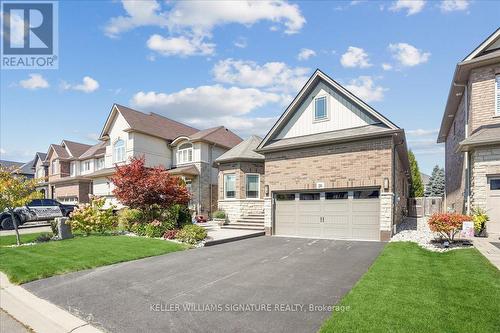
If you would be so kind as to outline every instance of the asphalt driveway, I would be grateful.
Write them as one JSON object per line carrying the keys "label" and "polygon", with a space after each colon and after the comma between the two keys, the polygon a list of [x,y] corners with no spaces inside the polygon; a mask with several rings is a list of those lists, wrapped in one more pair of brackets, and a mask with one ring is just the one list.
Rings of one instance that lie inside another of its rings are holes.
{"label": "asphalt driveway", "polygon": [[58,276],[25,284],[25,288],[38,295],[110,332],[315,332],[332,312],[326,306],[337,303],[366,271],[383,247],[384,243],[269,237],[259,237],[226,244],[174,253]]}

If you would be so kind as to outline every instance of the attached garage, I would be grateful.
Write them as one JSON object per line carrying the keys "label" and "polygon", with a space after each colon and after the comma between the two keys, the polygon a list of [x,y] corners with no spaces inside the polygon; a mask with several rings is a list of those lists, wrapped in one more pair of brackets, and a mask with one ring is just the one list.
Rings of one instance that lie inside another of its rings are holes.
{"label": "attached garage", "polygon": [[347,190],[328,190],[312,192],[275,193],[274,198],[274,224],[275,235],[286,236],[335,239],[372,240],[379,240],[380,234],[380,202],[378,189],[351,189]]}

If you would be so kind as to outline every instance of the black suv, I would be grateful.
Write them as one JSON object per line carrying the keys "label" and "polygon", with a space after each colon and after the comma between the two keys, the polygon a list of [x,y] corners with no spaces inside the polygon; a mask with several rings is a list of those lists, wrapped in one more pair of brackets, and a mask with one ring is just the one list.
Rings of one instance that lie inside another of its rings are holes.
{"label": "black suv", "polygon": [[[19,226],[27,222],[34,221],[39,221],[52,220],[58,217],[67,217],[77,206],[64,204],[52,199],[37,199],[22,207],[18,207],[14,210],[18,225]],[[10,213],[6,211],[0,214],[0,225],[2,229],[7,230],[13,229],[14,227]]]}

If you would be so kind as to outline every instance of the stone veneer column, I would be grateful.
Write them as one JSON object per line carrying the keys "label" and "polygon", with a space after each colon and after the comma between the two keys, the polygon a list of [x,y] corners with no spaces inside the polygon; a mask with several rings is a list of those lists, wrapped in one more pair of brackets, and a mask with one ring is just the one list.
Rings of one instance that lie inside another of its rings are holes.
{"label": "stone veneer column", "polygon": [[264,200],[264,220],[265,232],[267,236],[271,236],[272,234],[272,198],[270,197],[265,197]]}
{"label": "stone veneer column", "polygon": [[394,194],[389,192],[384,192],[380,194],[380,241],[389,241],[392,235],[393,211],[393,202]]}

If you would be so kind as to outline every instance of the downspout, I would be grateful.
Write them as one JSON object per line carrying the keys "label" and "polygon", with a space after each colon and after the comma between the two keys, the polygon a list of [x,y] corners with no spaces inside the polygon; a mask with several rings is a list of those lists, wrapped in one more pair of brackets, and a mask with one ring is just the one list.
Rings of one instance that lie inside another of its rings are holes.
{"label": "downspout", "polygon": [[212,191],[212,171],[213,165],[212,167],[213,159],[213,149],[215,144],[212,143],[209,147],[210,147],[209,162],[209,173],[210,171],[209,180],[209,200],[210,198],[209,205],[209,216],[212,217],[212,202],[213,198]]}
{"label": "downspout", "polygon": [[[466,174],[466,182],[465,186],[466,196],[466,214],[470,216],[470,159],[469,152],[465,150],[464,155]],[[469,136],[469,119],[468,96],[468,88],[467,83],[463,84],[459,84],[453,81],[453,85],[457,87],[463,87],[464,89],[463,97],[464,99],[465,126],[464,130],[466,130],[464,136],[466,140]]]}

